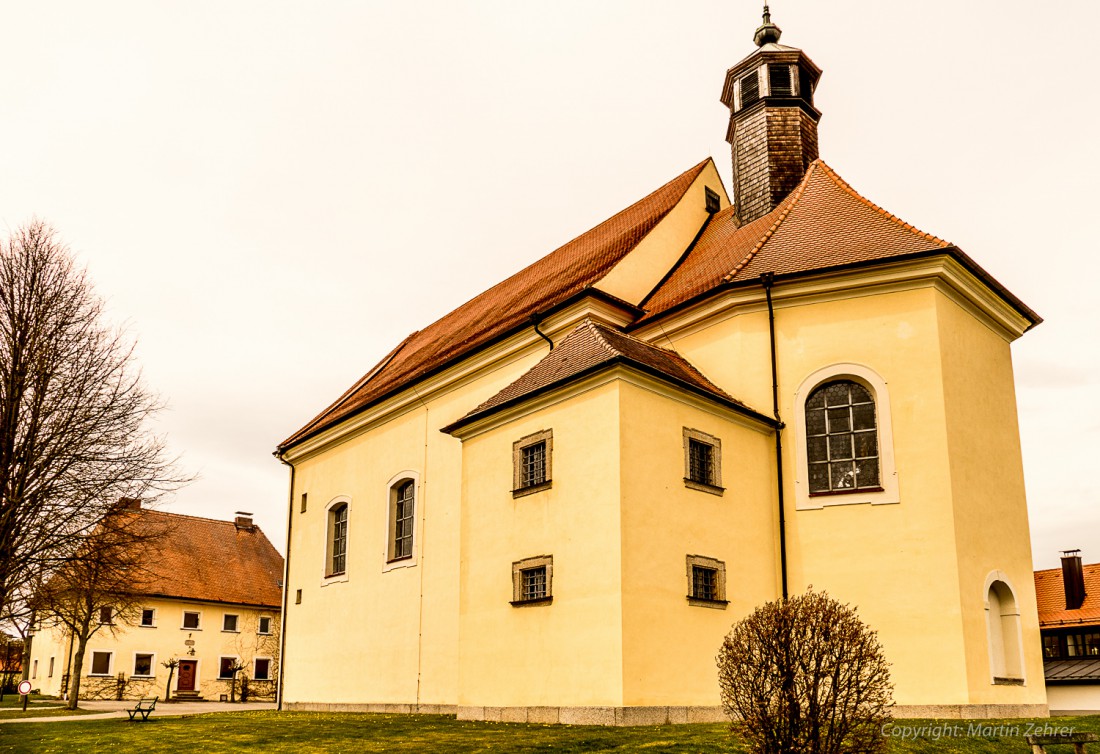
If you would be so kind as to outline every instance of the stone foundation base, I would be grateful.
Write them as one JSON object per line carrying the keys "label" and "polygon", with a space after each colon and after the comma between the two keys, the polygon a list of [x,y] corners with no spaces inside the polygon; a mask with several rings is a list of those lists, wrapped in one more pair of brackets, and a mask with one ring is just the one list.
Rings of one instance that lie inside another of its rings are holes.
{"label": "stone foundation base", "polygon": [[311,702],[283,702],[283,709],[297,711],[374,713],[395,714],[413,714],[456,715],[456,705],[436,704],[400,704],[378,703],[333,703]]}
{"label": "stone foundation base", "polygon": [[973,704],[965,705],[898,705],[892,709],[893,718],[981,719],[1004,718],[1049,718],[1049,710],[1047,704]]}
{"label": "stone foundation base", "polygon": [[479,720],[495,722],[513,722],[545,724],[632,726],[724,722],[729,721],[720,707],[698,706],[570,707],[504,707],[458,706],[457,717],[461,720]]}
{"label": "stone foundation base", "polygon": [[[286,710],[402,714],[453,715],[462,720],[517,723],[618,726],[636,726],[699,723],[719,723],[729,721],[720,707],[702,706],[567,707],[535,706],[498,707],[419,704],[354,704],[307,702],[286,702],[283,706]],[[894,718],[979,719],[1010,718],[1044,718],[1050,715],[1046,704],[1010,705],[987,704],[983,705],[903,705],[894,707],[892,713]]]}

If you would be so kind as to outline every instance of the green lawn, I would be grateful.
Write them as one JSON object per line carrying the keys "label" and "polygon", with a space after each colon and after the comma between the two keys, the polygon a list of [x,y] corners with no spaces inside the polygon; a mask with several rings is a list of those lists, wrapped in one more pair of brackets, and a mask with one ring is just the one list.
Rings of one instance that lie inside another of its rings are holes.
{"label": "green lawn", "polygon": [[[625,728],[550,726],[456,721],[449,717],[297,712],[240,712],[173,718],[158,712],[146,723],[131,723],[125,719],[0,725],[0,752],[35,752],[41,754],[102,754],[105,748],[149,754],[185,751],[190,753],[242,751],[285,752],[391,752],[465,754],[477,752],[567,752],[685,752],[747,752],[723,724]],[[928,728],[937,721],[898,721],[897,726],[927,727],[916,739],[891,737],[889,752],[926,754],[1028,752],[1022,737],[1028,724],[1036,722],[1100,733],[1100,716],[1030,721],[946,721],[949,730]],[[1019,726],[1018,730],[984,731],[985,735],[966,735],[970,726]]]}

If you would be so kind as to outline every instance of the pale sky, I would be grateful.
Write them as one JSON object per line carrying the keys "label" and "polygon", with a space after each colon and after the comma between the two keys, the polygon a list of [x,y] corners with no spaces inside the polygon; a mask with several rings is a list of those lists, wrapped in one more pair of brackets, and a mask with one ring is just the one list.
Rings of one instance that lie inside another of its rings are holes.
{"label": "pale sky", "polygon": [[[348,2],[141,2],[8,3],[0,36],[0,231],[38,216],[53,224],[87,267],[113,318],[135,335],[145,379],[170,404],[158,425],[197,480],[168,503],[172,511],[221,518],[249,510],[281,551],[284,547],[288,475],[271,451],[409,334],[712,155],[729,187],[728,111],[718,102],[726,69],[751,52],[761,6],[742,0],[673,3],[637,0]],[[771,7],[785,44],[802,48],[825,71],[816,94],[822,157],[859,192],[918,227],[955,243],[1047,320],[1013,346],[1035,565],[1055,567],[1060,549],[1082,548],[1086,562],[1100,562],[1100,506],[1094,484],[1100,446],[1100,370],[1097,242],[1090,230],[1100,173],[1093,51],[1100,48],[1100,10],[1095,2],[954,1],[776,0]]]}

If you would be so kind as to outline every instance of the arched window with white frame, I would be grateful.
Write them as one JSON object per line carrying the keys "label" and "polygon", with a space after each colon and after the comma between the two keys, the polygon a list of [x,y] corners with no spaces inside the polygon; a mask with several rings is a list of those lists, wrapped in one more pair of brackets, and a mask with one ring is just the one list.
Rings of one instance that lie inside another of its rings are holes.
{"label": "arched window with white frame", "polygon": [[328,505],[326,509],[324,578],[328,580],[341,580],[346,579],[349,553],[349,521],[351,504],[348,497],[339,497],[332,500]]}
{"label": "arched window with white frame", "polygon": [[796,393],[793,407],[795,439],[795,488],[797,509],[810,509],[858,503],[886,504],[900,502],[898,477],[894,462],[890,401],[886,381],[874,370],[864,365],[844,362],[820,369],[805,378]]}

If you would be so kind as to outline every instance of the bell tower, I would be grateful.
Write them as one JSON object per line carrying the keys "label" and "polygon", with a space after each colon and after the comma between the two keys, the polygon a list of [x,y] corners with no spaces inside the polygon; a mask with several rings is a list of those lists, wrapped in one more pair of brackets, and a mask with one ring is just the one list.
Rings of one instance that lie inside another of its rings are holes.
{"label": "bell tower", "polygon": [[781,29],[771,21],[769,8],[765,4],[762,24],[755,32],[754,41],[758,49],[727,71],[720,101],[731,109],[726,139],[732,146],[734,202],[738,219],[743,225],[770,212],[798,185],[809,166],[819,156],[817,125],[822,114],[813,106],[813,94],[822,71],[799,49],[779,44]]}

